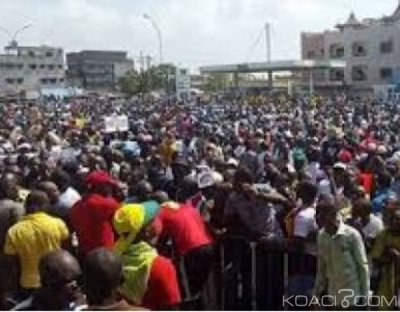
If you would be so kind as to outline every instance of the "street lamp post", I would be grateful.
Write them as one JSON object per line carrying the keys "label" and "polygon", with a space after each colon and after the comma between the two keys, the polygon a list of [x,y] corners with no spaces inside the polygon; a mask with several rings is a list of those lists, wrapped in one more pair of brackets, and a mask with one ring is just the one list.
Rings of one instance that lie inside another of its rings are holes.
{"label": "street lamp post", "polygon": [[153,27],[156,31],[159,45],[159,60],[160,66],[163,62],[163,44],[162,35],[161,31],[159,27],[152,17],[147,14],[143,14],[143,18],[147,19],[151,23]]}
{"label": "street lamp post", "polygon": [[4,32],[9,36],[10,40],[10,46],[16,45],[17,43],[16,39],[19,34],[23,31],[33,26],[33,24],[31,23],[29,23],[18,29],[13,33],[12,33],[7,29],[1,26],[0,25],[0,30]]}
{"label": "street lamp post", "polygon": [[[0,25],[0,30],[4,32],[8,35],[10,39],[10,43],[9,44],[10,48],[16,48],[18,45],[16,39],[18,35],[19,34],[25,30],[31,27],[32,27],[33,23],[29,23],[18,29],[13,33],[12,33],[7,29],[1,26]],[[18,79],[17,77],[17,87],[16,91],[17,93],[17,97],[18,105],[20,105],[20,91]]]}

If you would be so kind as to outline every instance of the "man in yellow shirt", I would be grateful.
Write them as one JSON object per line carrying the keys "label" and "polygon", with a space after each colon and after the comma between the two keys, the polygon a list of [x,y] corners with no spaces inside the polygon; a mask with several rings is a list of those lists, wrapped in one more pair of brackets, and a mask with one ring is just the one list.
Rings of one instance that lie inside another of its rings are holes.
{"label": "man in yellow shirt", "polygon": [[[32,290],[36,289],[40,287],[40,280],[38,268],[41,257],[52,251],[60,249],[63,242],[68,239],[69,233],[66,224],[60,219],[49,216],[45,211],[49,208],[49,200],[46,194],[41,191],[32,191],[27,197],[25,206],[26,210],[26,215],[18,222],[8,230],[6,237],[4,249],[4,253],[15,261],[9,261],[10,266],[19,263],[20,271],[20,288],[19,299],[25,299],[31,294]],[[8,268],[2,268],[7,270]]]}

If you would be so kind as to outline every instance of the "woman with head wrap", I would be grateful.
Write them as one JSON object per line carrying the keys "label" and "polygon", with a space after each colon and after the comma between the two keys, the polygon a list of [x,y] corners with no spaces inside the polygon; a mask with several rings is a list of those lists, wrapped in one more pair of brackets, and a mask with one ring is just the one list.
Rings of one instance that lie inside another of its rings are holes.
{"label": "woman with head wrap", "polygon": [[121,288],[121,292],[124,297],[133,303],[152,310],[167,309],[174,307],[180,303],[180,293],[175,268],[170,260],[159,255],[157,251],[151,244],[157,238],[157,224],[153,221],[159,210],[159,204],[154,201],[148,201],[141,204],[125,204],[116,212],[113,222],[115,230],[120,237],[116,244],[115,248],[116,252],[120,255],[123,263],[124,282]]}

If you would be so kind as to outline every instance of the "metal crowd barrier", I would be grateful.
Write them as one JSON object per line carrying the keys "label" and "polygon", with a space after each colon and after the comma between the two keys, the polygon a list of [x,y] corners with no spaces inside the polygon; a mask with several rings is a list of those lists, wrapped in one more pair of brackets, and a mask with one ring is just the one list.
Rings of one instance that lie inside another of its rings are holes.
{"label": "metal crowd barrier", "polygon": [[[221,311],[227,309],[276,310],[286,310],[290,308],[284,305],[283,297],[288,298],[289,294],[289,287],[290,279],[293,274],[290,263],[290,256],[294,254],[298,256],[306,255],[311,256],[307,253],[291,252],[284,248],[286,242],[282,240],[282,249],[269,249],[268,244],[262,241],[253,241],[243,237],[234,237],[225,237],[218,242],[219,246],[220,261],[219,265],[221,274],[221,283],[220,306]],[[237,277],[238,285],[227,285],[227,275],[232,274],[241,274],[240,269],[240,263],[243,259],[236,259],[237,263],[233,263],[235,259],[228,259],[226,252],[226,248],[229,248],[236,243],[240,244],[246,248],[242,250],[245,254],[238,255],[246,257],[246,251],[250,257],[250,290],[245,291],[246,283],[242,277]],[[226,296],[226,290],[232,287],[236,287],[237,299],[243,299],[248,302],[251,306],[229,306]],[[239,297],[248,292],[251,296],[250,300]],[[306,266],[310,263],[305,262]],[[225,244],[229,241],[228,245]]]}

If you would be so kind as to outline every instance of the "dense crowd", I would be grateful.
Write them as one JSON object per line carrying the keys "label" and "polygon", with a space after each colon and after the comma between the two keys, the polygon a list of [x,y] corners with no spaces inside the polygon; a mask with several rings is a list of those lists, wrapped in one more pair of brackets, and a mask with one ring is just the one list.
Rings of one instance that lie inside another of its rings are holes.
{"label": "dense crowd", "polygon": [[[320,307],[359,309],[392,309],[397,305],[400,253],[400,110],[396,103],[378,101],[371,98],[351,98],[344,95],[332,97],[289,97],[282,95],[262,95],[251,97],[236,97],[226,95],[180,103],[148,99],[82,98],[36,102],[5,102],[0,108],[0,245],[0,294],[2,309],[31,310],[231,309],[258,309],[275,310]],[[111,131],[106,127],[104,117],[127,116],[129,131]]]}

